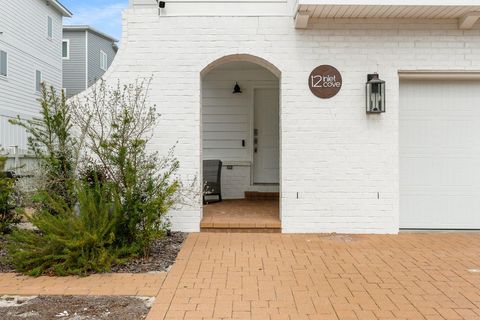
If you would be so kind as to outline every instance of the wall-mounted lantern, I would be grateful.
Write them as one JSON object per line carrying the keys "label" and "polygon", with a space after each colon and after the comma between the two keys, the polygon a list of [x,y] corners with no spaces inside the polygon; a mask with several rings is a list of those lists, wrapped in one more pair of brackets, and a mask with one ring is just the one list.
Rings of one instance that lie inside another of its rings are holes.
{"label": "wall-mounted lantern", "polygon": [[242,91],[239,85],[238,86],[238,82],[236,82],[236,83],[233,90],[233,94],[238,94],[242,93]]}
{"label": "wall-mounted lantern", "polygon": [[386,102],[386,96],[385,92],[386,92],[385,88],[386,84],[384,80],[379,79],[379,75],[377,73],[369,74],[367,79],[366,88],[366,113],[381,113],[385,112]]}

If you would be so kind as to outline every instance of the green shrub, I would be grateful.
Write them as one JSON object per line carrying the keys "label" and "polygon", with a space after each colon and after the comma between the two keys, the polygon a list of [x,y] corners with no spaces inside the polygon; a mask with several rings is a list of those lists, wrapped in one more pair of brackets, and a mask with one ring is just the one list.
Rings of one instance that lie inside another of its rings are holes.
{"label": "green shrub", "polygon": [[85,175],[89,181],[92,171],[101,173],[102,180],[111,181],[116,187],[122,203],[122,215],[117,235],[118,239],[126,245],[136,247],[139,253],[146,257],[152,242],[163,234],[169,223],[166,215],[168,211],[179,199],[180,181],[175,177],[179,164],[173,155],[173,149],[162,158],[157,152],[148,151],[147,146],[158,123],[158,115],[154,106],[150,106],[145,102],[148,91],[148,83],[141,81],[134,84],[124,86],[108,87],[103,81],[93,91],[86,101],[74,105],[76,123],[84,134],[87,153],[92,156],[87,159]]}
{"label": "green shrub", "polygon": [[[181,184],[176,174],[180,163],[173,157],[173,149],[163,157],[146,149],[157,123],[158,115],[154,107],[146,104],[148,85],[143,82],[121,87],[110,88],[102,81],[82,103],[67,104],[64,96],[58,97],[54,89],[42,86],[41,117],[33,120],[15,120],[11,123],[23,126],[29,134],[29,146],[38,160],[45,179],[36,197],[42,201],[39,210],[30,220],[37,230],[15,230],[9,237],[9,255],[18,271],[35,276],[43,274],[65,275],[72,274],[83,275],[94,272],[107,272],[112,265],[135,255],[148,256],[151,243],[164,233],[169,224],[166,212],[179,201]],[[73,133],[71,115],[82,136],[77,139]],[[77,166],[79,158],[81,166]],[[80,158],[79,153],[86,157]]]}
{"label": "green shrub", "polygon": [[71,113],[70,106],[67,102],[63,93],[59,96],[53,87],[48,88],[43,82],[41,86],[40,111],[40,117],[27,120],[19,118],[10,120],[10,123],[24,127],[28,135],[28,146],[30,150],[34,155],[40,168],[39,173],[42,175],[41,180],[40,193],[37,198],[41,204],[46,198],[39,195],[47,194],[53,196],[62,197],[63,201],[72,206],[76,202],[74,189],[76,164],[78,159],[77,140],[73,133],[71,119]]}
{"label": "green shrub", "polygon": [[61,197],[48,197],[45,203],[47,208],[29,219],[38,230],[15,230],[9,237],[8,251],[17,270],[28,275],[37,276],[42,274],[65,275],[84,275],[94,272],[108,272],[111,266],[118,261],[121,248],[116,247],[116,231],[122,208],[119,197],[111,187],[106,186],[90,188],[87,184],[77,188],[78,206],[71,206],[63,201]]}
{"label": "green shrub", "polygon": [[9,233],[14,225],[19,222],[20,222],[20,218],[16,210],[15,205],[15,201],[14,197],[15,191],[15,179],[7,177],[4,173],[5,164],[7,159],[0,156],[0,235]]}

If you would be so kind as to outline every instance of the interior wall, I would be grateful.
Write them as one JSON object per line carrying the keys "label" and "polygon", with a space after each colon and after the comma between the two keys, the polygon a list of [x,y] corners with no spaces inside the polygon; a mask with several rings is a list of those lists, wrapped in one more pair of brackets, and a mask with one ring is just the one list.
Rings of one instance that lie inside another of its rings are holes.
{"label": "interior wall", "polygon": [[[252,158],[253,110],[254,97],[253,96],[254,88],[279,88],[279,81],[271,72],[255,64],[244,62],[232,62],[218,67],[207,74],[202,81],[202,120],[203,142],[203,159],[221,159],[224,166],[222,172],[222,195],[224,199],[238,199],[244,197],[244,193],[250,186],[250,178]],[[233,94],[233,89],[236,82],[241,86],[242,94]],[[242,140],[245,140],[245,146],[242,145]]]}

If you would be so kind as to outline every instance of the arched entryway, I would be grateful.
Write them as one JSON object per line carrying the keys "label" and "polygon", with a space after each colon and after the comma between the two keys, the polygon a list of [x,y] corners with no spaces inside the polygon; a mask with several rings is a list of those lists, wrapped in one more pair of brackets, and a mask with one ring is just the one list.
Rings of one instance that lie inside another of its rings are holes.
{"label": "arched entryway", "polygon": [[223,57],[209,64],[201,71],[201,158],[203,178],[205,188],[203,214],[201,225],[201,231],[281,232],[280,211],[281,151],[280,108],[280,70],[262,58],[245,54],[238,54]]}

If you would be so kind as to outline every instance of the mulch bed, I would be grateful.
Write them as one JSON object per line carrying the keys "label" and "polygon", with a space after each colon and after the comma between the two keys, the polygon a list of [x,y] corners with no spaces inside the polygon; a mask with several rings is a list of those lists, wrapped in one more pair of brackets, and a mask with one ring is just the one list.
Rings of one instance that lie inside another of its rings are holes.
{"label": "mulch bed", "polygon": [[150,309],[153,302],[153,298],[122,297],[98,296],[48,296],[30,297],[8,296],[2,296],[0,299],[0,319],[5,320],[16,320],[20,319],[35,320],[49,320],[53,319],[72,320],[97,320],[104,319],[127,320],[136,320],[145,319]]}
{"label": "mulch bed", "polygon": [[[114,266],[111,271],[114,273],[135,273],[158,272],[168,271],[175,261],[177,255],[181,248],[183,243],[187,236],[187,233],[179,232],[172,232],[172,234],[156,240],[153,244],[151,250],[151,254],[148,259],[138,258],[133,259],[121,265]],[[0,273],[11,272],[15,272],[12,264],[8,262],[6,247],[6,239],[0,236]]]}
{"label": "mulch bed", "polygon": [[151,253],[148,259],[139,258],[133,259],[124,264],[112,267],[111,272],[118,273],[136,273],[157,272],[168,271],[175,261],[178,254],[187,235],[187,233],[179,232],[172,232],[170,236],[166,236],[155,241],[151,248]]}

